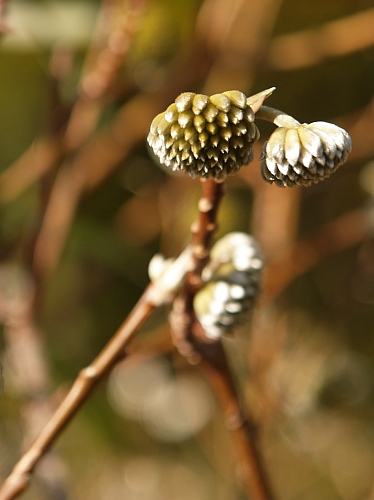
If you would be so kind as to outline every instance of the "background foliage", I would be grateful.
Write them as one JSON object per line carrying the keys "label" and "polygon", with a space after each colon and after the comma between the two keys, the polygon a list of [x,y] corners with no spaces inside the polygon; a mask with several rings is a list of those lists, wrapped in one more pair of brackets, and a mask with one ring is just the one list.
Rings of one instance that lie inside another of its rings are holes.
{"label": "background foliage", "polygon": [[[147,150],[145,139],[151,119],[185,90],[210,94],[236,88],[248,95],[272,86],[278,87],[268,103],[293,115],[301,121],[329,120],[348,129],[354,143],[349,162],[330,179],[309,189],[281,189],[264,184],[259,175],[260,144],[254,162],[229,181],[220,216],[220,235],[233,230],[252,231],[262,245],[267,262],[262,301],[249,325],[227,342],[243,397],[254,410],[261,425],[264,455],[279,499],[374,499],[372,476],[374,465],[373,397],[374,379],[374,244],[373,239],[374,157],[374,8],[371,0],[262,0],[193,0],[11,1],[4,7],[0,49],[0,283],[1,353],[4,385],[0,402],[0,474],[4,478],[79,370],[92,359],[124,319],[147,283],[147,262],[156,251],[175,257],[189,240],[189,227],[195,216],[200,182],[165,172]],[[120,364],[71,425],[38,470],[36,479],[24,496],[30,499],[75,498],[144,500],[171,499],[243,499],[236,477],[231,447],[213,398],[203,381],[171,348],[165,310],[155,315],[135,343],[132,364]],[[259,123],[263,141],[273,127]]]}

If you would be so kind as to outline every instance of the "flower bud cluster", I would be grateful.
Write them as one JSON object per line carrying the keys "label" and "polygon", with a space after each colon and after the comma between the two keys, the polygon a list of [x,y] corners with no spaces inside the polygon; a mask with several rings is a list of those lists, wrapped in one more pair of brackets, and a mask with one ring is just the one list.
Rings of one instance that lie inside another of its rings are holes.
{"label": "flower bud cluster", "polygon": [[242,92],[234,90],[210,96],[188,92],[182,94],[168,107],[166,111],[156,116],[152,122],[148,138],[148,142],[162,163],[174,170],[183,170],[192,177],[213,178],[219,180],[238,171],[242,165],[248,164],[253,158],[253,143],[259,139],[259,133],[254,121],[255,116],[252,109],[247,103],[247,98]]}
{"label": "flower bud cluster", "polygon": [[194,298],[194,308],[196,316],[204,329],[207,336],[212,339],[217,339],[230,332],[244,321],[253,308],[254,302],[259,293],[262,268],[263,264],[259,249],[254,238],[244,233],[235,232],[228,234],[219,240],[214,246],[211,253],[211,260],[204,270],[202,277],[206,284],[198,291]]}
{"label": "flower bud cluster", "polygon": [[327,178],[341,165],[345,162],[352,146],[351,139],[348,133],[343,129],[333,124],[321,121],[308,124],[300,124],[295,121],[296,125],[292,127],[279,127],[273,132],[268,141],[264,146],[261,168],[261,172],[264,180],[282,187],[290,187],[298,185],[309,186]]}

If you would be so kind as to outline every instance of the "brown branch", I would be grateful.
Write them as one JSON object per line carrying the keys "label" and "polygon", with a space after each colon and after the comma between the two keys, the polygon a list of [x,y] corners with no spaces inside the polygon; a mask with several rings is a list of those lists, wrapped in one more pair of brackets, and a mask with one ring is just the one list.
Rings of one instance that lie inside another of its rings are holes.
{"label": "brown branch", "polygon": [[374,154],[374,141],[372,141],[374,124],[374,96],[369,103],[363,108],[348,115],[343,116],[336,120],[336,123],[350,132],[354,146],[352,151],[350,154],[350,162],[359,161],[371,159]]}
{"label": "brown branch", "polygon": [[199,217],[191,226],[192,240],[190,245],[192,252],[192,267],[186,276],[185,284],[179,296],[173,304],[173,311],[170,318],[171,322],[173,341],[180,352],[192,362],[195,362],[195,350],[191,343],[192,341],[192,329],[195,318],[193,308],[193,298],[202,285],[201,274],[209,259],[214,235],[218,228],[217,221],[217,215],[220,202],[224,192],[223,183],[211,179],[206,181],[202,180],[203,194],[198,203]]}
{"label": "brown branch", "polygon": [[266,267],[264,277],[264,303],[275,299],[294,279],[310,270],[314,266],[324,258],[351,247],[363,241],[364,238],[368,231],[369,227],[363,211],[358,209],[344,214],[332,222],[327,224],[319,230],[316,234],[298,241],[295,244],[279,253],[276,257],[269,261]]}
{"label": "brown branch", "polygon": [[213,179],[203,183],[203,195],[199,203],[199,219],[193,224],[191,229],[193,237],[191,245],[193,256],[193,268],[186,276],[186,284],[175,301],[171,319],[172,333],[174,342],[181,353],[193,364],[198,364],[215,391],[224,411],[226,424],[232,435],[243,480],[247,491],[248,497],[254,500],[269,500],[273,498],[258,447],[256,436],[256,427],[251,416],[245,413],[240,403],[226,355],[221,342],[209,340],[194,315],[193,304],[194,295],[201,286],[201,273],[209,259],[209,255],[217,225],[216,221],[219,204],[223,194],[222,185],[217,183]]}
{"label": "brown branch", "polygon": [[373,483],[370,490],[368,498],[368,500],[374,500],[374,483]]}
{"label": "brown branch", "polygon": [[[34,439],[43,423],[48,419],[52,411],[52,406],[47,398],[50,386],[50,378],[44,348],[42,335],[35,323],[33,304],[35,289],[27,272],[13,266],[2,265],[0,269],[0,321],[3,325],[4,335],[6,342],[6,355],[12,368],[8,377],[13,381],[8,385],[14,385],[16,394],[22,399],[21,414],[23,426],[23,433],[22,446]],[[64,497],[64,482],[61,476],[61,462],[59,456],[55,454],[49,456],[45,464],[46,468],[39,469],[37,476],[46,490]]]}
{"label": "brown branch", "polygon": [[12,472],[0,489],[0,500],[10,500],[15,498],[27,488],[33,471],[40,460],[52,445],[60,434],[79,410],[98,384],[118,361],[124,357],[126,348],[132,338],[155,308],[151,297],[154,292],[154,285],[149,285],[126,320],[92,363],[81,371],[65,398],[50,419],[44,426],[36,440],[15,466]]}
{"label": "brown branch", "polygon": [[276,37],[269,45],[264,56],[261,67],[279,70],[293,70],[318,64],[334,57],[339,57],[372,47],[374,43],[374,9],[372,8],[325,24],[318,28]]}
{"label": "brown branch", "polygon": [[95,35],[92,46],[87,55],[86,62],[78,88],[79,95],[72,112],[65,135],[65,144],[67,151],[73,151],[87,141],[94,131],[105,102],[104,98],[107,97],[117,78],[118,72],[122,66],[132,46],[132,42],[140,27],[142,18],[148,4],[148,0],[131,0],[125,3],[121,0],[104,0],[99,13]]}
{"label": "brown branch", "polygon": [[61,157],[61,147],[57,138],[41,138],[34,142],[11,166],[0,175],[0,201],[6,203],[11,201],[24,192],[28,187],[36,182],[56,165]]}
{"label": "brown branch", "polygon": [[255,500],[270,500],[274,498],[259,448],[257,426],[253,418],[247,410],[245,411],[240,402],[226,354],[221,341],[209,341],[205,336],[199,324],[194,320],[194,316],[191,312],[192,302],[191,297],[185,290],[175,302],[171,319],[171,323],[173,330],[174,341],[182,355],[186,357],[191,364],[197,364],[210,383],[221,405],[224,414],[226,426],[231,434],[237,457],[240,475],[246,488],[248,498]]}
{"label": "brown branch", "polygon": [[218,228],[217,219],[217,214],[220,202],[224,192],[224,187],[223,183],[212,180],[202,181],[203,189],[203,195],[200,199],[198,204],[199,214],[199,219],[192,224],[191,231],[193,237],[191,244],[193,260],[193,271],[190,273],[188,282],[191,284],[200,279],[202,271],[209,259],[209,255],[213,240],[214,235]]}
{"label": "brown branch", "polygon": [[253,232],[261,245],[261,248],[266,260],[271,260],[273,256],[277,256],[283,248],[288,248],[295,240],[299,218],[299,213],[301,192],[297,189],[291,189],[285,190],[274,187],[266,183],[261,179],[262,183],[256,190],[256,195],[254,199],[252,221]]}
{"label": "brown branch", "polygon": [[0,41],[2,37],[2,36],[11,32],[11,29],[5,19],[5,13],[7,6],[7,0],[0,0]]}
{"label": "brown branch", "polygon": [[213,48],[217,55],[210,71],[204,83],[204,93],[209,95],[222,90],[235,88],[248,92],[253,83],[260,53],[264,45],[268,44],[268,39],[275,23],[282,0],[240,0],[229,2],[225,0],[207,0],[200,13],[197,26],[208,46]]}
{"label": "brown branch", "polygon": [[[0,199],[5,202],[10,201],[58,164],[66,154],[78,149],[91,135],[95,130],[99,116],[105,103],[104,98],[114,83],[118,72],[131,46],[131,40],[136,34],[140,24],[142,14],[147,4],[147,0],[140,1],[134,0],[125,8],[122,2],[104,0],[100,9],[92,43],[87,55],[81,80],[78,86],[78,97],[62,127],[52,127],[52,132],[50,136],[37,139],[23,155],[0,176]],[[51,74],[53,79],[58,73],[58,79],[61,84],[67,76],[68,68],[64,67],[61,75],[61,66],[63,66],[61,50],[57,48],[51,59]]]}
{"label": "brown branch", "polygon": [[[22,239],[20,255],[23,263],[18,267],[4,265],[0,270],[0,280],[4,278],[6,285],[3,291],[15,289],[11,295],[11,299],[7,298],[6,293],[0,294],[0,301],[4,307],[4,332],[6,340],[6,354],[10,361],[12,368],[10,375],[15,381],[16,392],[22,398],[20,411],[23,427],[22,450],[34,439],[42,425],[52,415],[52,406],[47,397],[51,383],[50,373],[44,348],[43,335],[37,325],[36,316],[36,306],[40,288],[37,278],[30,268],[36,238],[39,230],[37,223],[41,218],[48,201],[50,188],[53,180],[53,172],[50,166],[57,167],[61,152],[61,136],[69,111],[60,98],[60,81],[67,75],[70,59],[58,49],[52,56],[50,82],[50,93],[51,103],[48,124],[51,141],[43,140],[31,152],[29,162],[34,163],[37,169],[41,168],[39,182],[39,195],[36,222],[29,227],[26,236]],[[44,463],[46,467],[38,470],[36,475],[46,492],[64,497],[66,494],[62,471],[62,462],[57,453],[49,455]],[[15,164],[15,170],[19,177],[13,187],[13,193],[18,190],[29,174],[28,165],[21,165],[27,158]],[[46,164],[48,168],[44,171]]]}
{"label": "brown branch", "polygon": [[254,500],[269,500],[274,498],[258,444],[258,428],[253,418],[248,411],[244,409],[240,403],[233,379],[231,369],[221,341],[210,344],[195,345],[201,357],[200,368],[210,383],[221,404],[224,414],[226,427],[230,431],[233,441],[238,460],[239,474],[243,482],[246,486],[248,497]]}

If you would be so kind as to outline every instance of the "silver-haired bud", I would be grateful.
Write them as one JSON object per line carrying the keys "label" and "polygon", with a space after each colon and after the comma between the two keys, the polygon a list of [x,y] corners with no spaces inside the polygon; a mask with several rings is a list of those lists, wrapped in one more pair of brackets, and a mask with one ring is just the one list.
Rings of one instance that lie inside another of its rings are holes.
{"label": "silver-haired bud", "polygon": [[309,186],[327,178],[340,166],[345,163],[352,146],[351,138],[345,130],[333,124],[321,121],[308,124],[299,124],[289,127],[279,127],[273,132],[268,141],[264,146],[261,168],[261,172],[264,180],[282,187],[290,187],[298,185]]}
{"label": "silver-haired bud", "polygon": [[238,171],[240,167],[249,163],[253,158],[253,143],[259,139],[259,133],[254,121],[255,115],[245,96],[242,92],[235,90],[209,96],[187,92],[182,94],[168,107],[166,111],[156,116],[151,125],[147,140],[151,147],[162,163],[174,170],[182,170],[192,177],[213,178],[220,180]]}
{"label": "silver-haired bud", "polygon": [[228,233],[214,245],[211,254],[211,261],[204,270],[202,277],[206,283],[194,297],[194,308],[196,316],[203,327],[207,336],[212,339],[217,339],[230,332],[236,327],[243,323],[250,312],[259,293],[262,268],[263,264],[260,252],[256,242],[252,237],[244,233]]}

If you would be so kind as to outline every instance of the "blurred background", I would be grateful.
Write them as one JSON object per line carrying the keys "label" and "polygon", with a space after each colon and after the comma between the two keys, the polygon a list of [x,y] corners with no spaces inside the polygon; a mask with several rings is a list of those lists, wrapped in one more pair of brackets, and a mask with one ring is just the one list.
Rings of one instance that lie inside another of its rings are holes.
{"label": "blurred background", "polygon": [[[237,88],[248,95],[273,86],[278,87],[266,104],[282,109],[302,122],[331,121],[344,128],[352,135],[353,149],[348,161],[329,180],[309,188],[280,189],[261,181],[258,160],[262,144],[274,127],[260,121],[261,136],[253,162],[227,181],[227,191],[219,214],[220,234],[238,230],[253,233],[260,242],[266,261],[262,297],[250,324],[225,341],[242,396],[260,424],[262,449],[278,500],[374,500],[374,432],[374,8],[372,0],[186,0],[178,3],[172,0],[3,0],[0,4],[0,351],[2,368],[0,407],[0,478],[5,478],[80,370],[92,360],[123,321],[148,283],[147,265],[154,252],[176,257],[189,241],[189,227],[196,217],[200,182],[164,171],[146,146],[146,138],[151,120],[185,90],[210,94]],[[156,312],[133,343],[133,356],[119,365],[94,394],[42,462],[23,499],[188,500],[242,500],[246,498],[238,481],[231,442],[214,395],[200,374],[175,352],[170,341],[166,310]]]}

